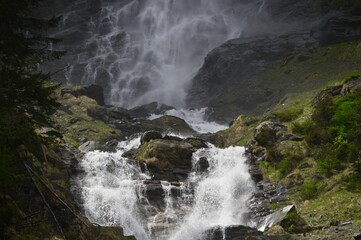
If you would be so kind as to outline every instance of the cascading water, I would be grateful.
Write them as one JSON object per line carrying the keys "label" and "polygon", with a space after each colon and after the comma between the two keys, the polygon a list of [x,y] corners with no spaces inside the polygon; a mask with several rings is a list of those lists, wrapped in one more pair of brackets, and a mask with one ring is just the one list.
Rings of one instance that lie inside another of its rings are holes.
{"label": "cascading water", "polygon": [[[88,0],[83,2],[77,1],[68,13],[64,13],[63,28],[56,36],[61,38],[65,35],[66,43],[71,45],[72,39],[67,40],[67,34],[74,28],[78,29],[70,36],[81,39],[76,46],[64,47],[71,48],[68,58],[69,67],[65,75],[66,81],[71,84],[77,83],[86,84],[96,83],[105,87],[108,103],[128,108],[152,102],[164,103],[178,108],[184,106],[185,90],[208,52],[228,40],[240,36],[249,25],[246,20],[262,12],[264,0],[250,1],[224,0],[136,0],[118,1],[110,0],[104,1]],[[79,27],[73,22],[82,15],[81,5],[86,9],[86,5],[93,6],[94,10],[89,7],[90,16],[77,21],[83,21]]]}
{"label": "cascading water", "polygon": [[[147,189],[146,182],[150,177],[148,173],[143,171],[137,162],[121,157],[124,151],[137,146],[136,142],[140,142],[138,138],[131,141],[119,143],[117,153],[108,153],[96,151],[87,153],[81,164],[86,174],[80,178],[80,182],[86,215],[94,222],[104,226],[122,226],[126,235],[133,235],[139,240],[146,240],[150,239],[159,240],[207,239],[206,231],[216,227],[226,227],[232,225],[249,225],[247,214],[248,210],[247,203],[254,189],[254,184],[250,176],[244,155],[244,147],[232,147],[225,149],[220,149],[211,145],[206,149],[201,149],[193,154],[193,167],[186,182],[171,183],[166,181],[161,181],[161,187],[163,191],[163,206],[154,206],[148,201],[146,193]],[[197,164],[206,158],[209,165],[207,171],[200,171]]]}
{"label": "cascading water", "polygon": [[[78,82],[85,84],[97,83],[106,87],[108,103],[129,108],[155,101],[181,108],[184,102],[185,90],[208,51],[229,39],[240,35],[247,25],[247,18],[259,14],[262,10],[264,1],[210,0],[136,0],[118,1],[109,0],[100,2],[99,10],[86,25],[90,34],[80,52],[72,56],[77,65],[71,65],[66,74],[68,83]],[[176,182],[162,181],[158,183],[157,190],[162,203],[156,202],[147,195],[152,179],[145,166],[140,166],[138,162],[122,157],[123,152],[139,146],[139,138],[130,141],[120,142],[117,153],[110,153],[95,151],[87,153],[81,163],[85,173],[78,178],[85,212],[89,220],[104,226],[118,226],[123,228],[126,235],[133,235],[139,240],[162,240],[207,239],[206,232],[216,227],[226,227],[232,225],[248,225],[252,224],[247,217],[247,203],[255,187],[248,171],[243,147],[235,147],[220,149],[212,145],[193,154],[193,167],[186,181]],[[204,118],[206,109],[198,110],[171,110],[165,113],[183,118],[197,131],[203,133],[222,130],[226,127],[218,124],[206,122]],[[205,171],[200,171],[197,164],[205,159],[210,167]],[[65,17],[64,22],[65,26],[69,18]],[[159,117],[154,115],[150,118]]]}

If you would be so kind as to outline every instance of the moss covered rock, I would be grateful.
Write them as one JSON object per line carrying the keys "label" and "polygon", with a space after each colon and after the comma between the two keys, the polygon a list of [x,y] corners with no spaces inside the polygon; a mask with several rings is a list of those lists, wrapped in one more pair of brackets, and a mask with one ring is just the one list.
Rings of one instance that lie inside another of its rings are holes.
{"label": "moss covered rock", "polygon": [[192,153],[196,150],[190,143],[172,140],[156,139],[146,143],[142,145],[140,149],[135,158],[148,164],[148,165],[155,166],[159,168],[180,167],[184,167],[191,168]]}
{"label": "moss covered rock", "polygon": [[266,121],[257,126],[256,130],[255,128],[254,138],[260,146],[271,146],[276,144],[281,138],[283,134],[283,131],[287,130],[287,127],[277,122]]}
{"label": "moss covered rock", "polygon": [[196,134],[196,131],[192,129],[192,127],[187,124],[183,119],[173,116],[162,116],[162,117],[152,120],[147,120],[143,122],[142,123],[142,129],[145,130],[155,130],[164,133],[171,133],[179,135],[186,135],[191,136]]}

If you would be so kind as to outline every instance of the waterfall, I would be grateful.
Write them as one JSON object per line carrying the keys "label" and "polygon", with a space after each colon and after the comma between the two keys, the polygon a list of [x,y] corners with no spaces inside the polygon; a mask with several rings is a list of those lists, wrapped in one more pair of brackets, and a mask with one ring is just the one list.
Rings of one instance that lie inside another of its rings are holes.
{"label": "waterfall", "polygon": [[[208,149],[201,149],[193,154],[193,166],[188,178],[185,182],[176,182],[160,181],[160,187],[163,200],[154,204],[147,198],[147,183],[151,177],[148,172],[141,168],[137,162],[121,157],[125,151],[138,146],[139,138],[119,143],[117,153],[110,153],[95,151],[87,153],[81,163],[83,169],[85,173],[79,180],[85,212],[87,216],[91,221],[104,226],[119,226],[123,228],[126,235],[133,235],[139,240],[171,240],[194,239],[207,239],[206,231],[216,227],[225,227],[235,225],[251,225],[247,216],[248,210],[248,201],[255,188],[254,184],[249,174],[243,147],[232,147],[225,149],[220,149],[210,144]],[[209,166],[206,172],[198,170],[198,162],[207,158]]]}
{"label": "waterfall", "polygon": [[[107,102],[114,105],[129,108],[152,102],[164,103],[178,108],[183,107],[187,89],[193,76],[199,68],[208,52],[231,38],[239,37],[249,25],[247,20],[262,12],[264,1],[210,0],[130,0],[118,1],[110,0],[104,1],[89,0],[81,2],[77,1],[63,13],[64,18],[56,37],[65,38],[66,49],[71,50],[65,58],[69,66],[65,74],[66,82],[70,84],[98,84],[104,86],[106,91]],[[82,9],[89,9],[85,14]],[[82,22],[76,25],[75,21]]]}

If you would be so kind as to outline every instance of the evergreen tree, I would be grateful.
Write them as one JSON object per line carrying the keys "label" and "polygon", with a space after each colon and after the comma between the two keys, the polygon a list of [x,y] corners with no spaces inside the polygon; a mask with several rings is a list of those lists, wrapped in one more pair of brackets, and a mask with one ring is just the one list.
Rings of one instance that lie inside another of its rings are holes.
{"label": "evergreen tree", "polygon": [[57,104],[52,94],[57,85],[47,83],[51,75],[40,72],[39,67],[42,62],[60,57],[64,53],[49,50],[49,45],[57,42],[59,40],[45,36],[46,32],[51,28],[56,26],[60,19],[58,16],[47,20],[37,18],[32,16],[32,10],[40,5],[43,0],[20,0],[10,1],[0,0],[0,106],[12,110],[15,108],[23,110],[27,112],[46,112],[53,109]]}

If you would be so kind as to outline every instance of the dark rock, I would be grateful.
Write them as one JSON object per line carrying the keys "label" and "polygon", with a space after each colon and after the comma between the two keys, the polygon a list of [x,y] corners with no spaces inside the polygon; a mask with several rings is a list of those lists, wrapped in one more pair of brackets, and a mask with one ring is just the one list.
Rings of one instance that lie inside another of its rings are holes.
{"label": "dark rock", "polygon": [[173,136],[167,135],[163,137],[164,140],[168,140],[179,141],[177,142],[183,141],[183,139],[179,137],[175,136]]}
{"label": "dark rock", "polygon": [[158,139],[162,139],[162,134],[160,132],[151,130],[150,131],[144,132],[143,135],[142,135],[140,140],[141,144],[143,144],[152,140]]}
{"label": "dark rock", "polygon": [[251,176],[253,180],[253,182],[254,180],[256,184],[257,183],[263,180],[263,175],[260,169],[258,168],[260,167],[252,166],[254,167],[250,167],[249,170]]}
{"label": "dark rock", "polygon": [[145,182],[146,187],[146,191],[147,199],[152,203],[156,203],[156,205],[159,205],[159,203],[163,203],[164,197],[164,192],[161,184],[160,181],[154,180],[149,180]]}
{"label": "dark rock", "polygon": [[146,118],[150,116],[152,114],[161,115],[159,114],[164,114],[166,111],[174,109],[173,107],[163,104],[158,104],[157,102],[153,102],[151,103],[137,107],[130,109],[129,111],[131,115],[137,118]]}
{"label": "dark rock", "polygon": [[63,134],[58,131],[54,129],[44,127],[44,129],[43,127],[40,131],[41,134],[49,135],[47,136],[52,136],[58,138],[63,138]]}
{"label": "dark rock", "polygon": [[196,166],[197,171],[203,172],[207,171],[209,167],[209,163],[207,159],[208,158],[202,157],[201,157],[197,163]]}
{"label": "dark rock", "polygon": [[354,239],[357,240],[361,240],[361,233],[355,233],[353,236]]}
{"label": "dark rock", "polygon": [[361,19],[357,18],[349,17],[331,17],[323,22],[319,27],[312,30],[312,35],[319,40],[321,45],[328,45],[352,40],[356,40],[361,38]]}
{"label": "dark rock", "polygon": [[203,234],[202,239],[213,240],[263,240],[268,239],[260,232],[255,229],[249,227],[243,226],[231,226],[224,229],[220,227],[216,227],[210,230]]}
{"label": "dark rock", "polygon": [[200,134],[196,136],[206,142],[213,144],[218,147],[224,147],[224,140],[220,134],[210,133],[206,133],[208,134]]}

